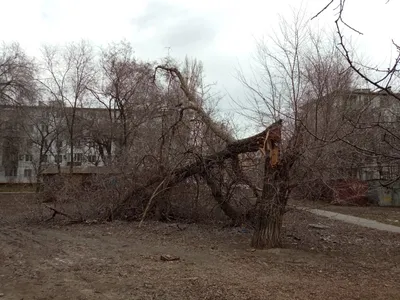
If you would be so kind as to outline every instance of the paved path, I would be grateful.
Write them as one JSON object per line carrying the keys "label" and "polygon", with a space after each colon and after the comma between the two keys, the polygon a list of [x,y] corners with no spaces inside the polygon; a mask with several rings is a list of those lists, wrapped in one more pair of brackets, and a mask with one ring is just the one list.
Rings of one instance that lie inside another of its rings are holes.
{"label": "paved path", "polygon": [[320,216],[327,217],[331,219],[339,220],[344,222],[353,224],[374,229],[396,233],[400,233],[400,227],[388,224],[386,224],[372,220],[334,212],[317,209],[308,208],[304,207],[295,207],[298,209],[307,211]]}

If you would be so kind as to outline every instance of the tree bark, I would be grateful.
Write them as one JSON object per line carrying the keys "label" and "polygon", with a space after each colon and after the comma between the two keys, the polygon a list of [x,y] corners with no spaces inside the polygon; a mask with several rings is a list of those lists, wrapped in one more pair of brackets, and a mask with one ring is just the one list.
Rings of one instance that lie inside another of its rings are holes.
{"label": "tree bark", "polygon": [[289,177],[290,168],[292,167],[297,156],[297,152],[294,151],[282,159],[279,164],[274,167],[271,166],[269,156],[266,157],[264,167],[263,189],[262,194],[256,206],[256,225],[251,242],[251,246],[258,249],[282,247],[281,233],[282,223],[288,198],[290,192]]}
{"label": "tree bark", "polygon": [[276,173],[278,170],[271,169],[270,162],[270,157],[266,155],[264,165],[263,188],[261,197],[258,200],[256,206],[256,219],[255,228],[251,242],[251,246],[255,248],[260,249],[275,247],[280,247],[281,245],[280,231],[282,223],[282,217],[280,213],[279,201],[279,191],[276,187]]}
{"label": "tree bark", "polygon": [[267,183],[268,187],[266,193],[262,195],[257,207],[256,225],[251,242],[251,247],[259,249],[280,247],[282,246],[281,235],[281,230],[283,217],[287,201],[288,189],[287,185],[276,184],[272,178],[271,183]]}
{"label": "tree bark", "polygon": [[197,113],[206,126],[212,130],[212,132],[224,141],[228,143],[231,143],[235,141],[233,137],[226,131],[219,126],[209,115],[204,109],[200,103],[196,99],[196,93],[192,92],[189,87],[187,81],[182,74],[177,68],[173,67],[161,66],[156,66],[156,73],[158,69],[160,69],[169,72],[178,78],[181,85],[181,88],[184,93],[186,97],[182,104],[186,109],[190,109],[197,112]]}
{"label": "tree bark", "polygon": [[263,212],[265,214],[258,218],[257,227],[252,237],[251,244],[252,247],[257,249],[272,248],[278,248],[282,246],[281,236],[281,232],[283,216],[280,212],[271,205]]}
{"label": "tree bark", "polygon": [[231,219],[234,225],[238,225],[238,224],[240,220],[240,213],[236,210],[231,205],[227,200],[223,193],[221,186],[218,184],[217,180],[213,178],[211,174],[210,175],[208,171],[204,172],[203,176],[208,186],[209,187],[214,198],[220,207],[221,209],[225,214],[227,216]]}

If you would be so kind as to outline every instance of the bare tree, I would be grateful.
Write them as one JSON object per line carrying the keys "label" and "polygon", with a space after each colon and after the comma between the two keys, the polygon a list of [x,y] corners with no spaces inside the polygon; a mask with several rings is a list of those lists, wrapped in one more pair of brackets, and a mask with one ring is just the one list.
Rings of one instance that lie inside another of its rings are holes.
{"label": "bare tree", "polygon": [[13,43],[7,44],[3,43],[0,48],[0,142],[2,161],[6,177],[13,179],[17,177],[20,154],[24,145],[23,129],[22,124],[25,117],[18,114],[18,108],[25,105],[35,103],[37,99],[38,91],[35,80],[35,77],[37,69],[33,59],[28,57],[18,43]]}
{"label": "bare tree", "polygon": [[279,247],[281,243],[281,230],[283,215],[292,186],[291,169],[301,156],[303,152],[301,138],[303,130],[301,125],[300,108],[306,97],[306,89],[307,83],[304,79],[304,49],[306,42],[306,29],[305,16],[301,13],[295,13],[292,23],[288,23],[285,19],[281,19],[279,26],[280,31],[268,40],[260,41],[258,45],[258,63],[262,70],[253,81],[246,78],[243,74],[239,74],[239,78],[249,92],[249,99],[253,101],[253,107],[248,109],[251,115],[255,113],[259,116],[262,124],[271,120],[283,119],[285,126],[282,130],[278,128],[275,132],[270,132],[271,136],[265,137],[265,158],[263,174],[263,192],[257,200],[257,207],[256,228],[252,240],[252,246],[257,248],[272,247]]}
{"label": "bare tree", "polygon": [[0,149],[2,166],[4,167],[4,173],[7,178],[11,181],[17,178],[18,172],[19,157],[23,148],[24,141],[23,138],[23,132],[18,112],[15,106],[1,106],[0,114],[1,118],[0,143],[1,147]]}
{"label": "bare tree", "polygon": [[93,63],[93,51],[91,45],[85,41],[80,41],[82,42],[69,44],[62,48],[47,46],[43,47],[43,58],[42,67],[43,77],[40,81],[48,93],[51,100],[58,102],[63,109],[63,112],[68,129],[69,141],[70,172],[72,173],[74,164],[74,147],[79,142],[77,135],[80,131],[76,129],[79,119],[84,116],[78,116],[78,108],[84,107],[85,97],[88,92],[87,87],[91,84],[94,79],[95,71]]}
{"label": "bare tree", "polygon": [[[271,120],[283,119],[281,138],[278,133],[267,147],[263,175],[263,191],[257,201],[257,225],[251,244],[256,247],[275,247],[281,245],[280,230],[287,201],[292,190],[299,185],[303,187],[305,183],[314,181],[322,175],[329,176],[324,164],[336,162],[336,152],[340,147],[339,141],[353,133],[353,129],[343,125],[342,115],[337,113],[336,101],[340,95],[348,93],[353,83],[353,76],[331,39],[322,33],[315,33],[310,28],[306,17],[302,11],[293,13],[293,22],[281,19],[278,32],[258,43],[258,71],[254,79],[249,79],[239,72],[239,79],[247,89],[249,98],[253,104],[250,108],[242,107],[247,110],[253,120],[258,118],[262,124]],[[274,151],[279,153],[276,161]],[[324,109],[324,117],[319,117]]]}
{"label": "bare tree", "polygon": [[54,156],[56,164],[59,166],[60,162],[60,150],[56,144],[62,135],[64,135],[67,128],[63,122],[61,107],[52,105],[52,103],[46,104],[41,101],[39,106],[18,106],[18,113],[22,121],[21,124],[26,140],[26,144],[29,144],[29,149],[27,149],[32,156],[32,162],[36,176],[37,190],[38,192],[41,188],[43,183],[43,171],[49,164],[52,156]]}
{"label": "bare tree", "polygon": [[[396,112],[399,106],[400,94],[397,90],[399,86],[400,72],[400,48],[398,43],[392,39],[392,47],[396,54],[389,63],[387,67],[376,66],[365,64],[357,58],[358,54],[356,49],[352,49],[347,36],[351,33],[358,35],[363,35],[363,29],[353,27],[350,19],[345,19],[344,14],[347,8],[349,1],[341,0],[332,0],[327,3],[312,19],[318,18],[322,13],[326,14],[328,8],[334,7],[337,16],[335,20],[335,25],[337,32],[338,44],[338,48],[347,65],[358,78],[364,81],[371,90],[366,93],[363,97],[368,103],[362,111],[358,111],[358,115],[355,119],[354,114],[344,118],[347,126],[352,128],[352,134],[341,139],[347,147],[352,147],[354,152],[362,153],[375,163],[382,166],[386,164],[385,168],[396,169],[399,162],[399,150],[398,146],[400,139],[399,129],[400,125]],[[399,180],[400,176],[394,175],[391,180],[385,180],[382,184],[386,186]],[[375,137],[368,140],[360,139],[360,136],[364,136]],[[387,1],[384,5],[390,6],[391,2]]]}
{"label": "bare tree", "polygon": [[[351,53],[350,46],[345,38],[345,30],[347,29],[356,34],[362,35],[362,29],[353,27],[349,21],[344,18],[344,13],[346,10],[346,4],[349,2],[345,0],[330,0],[312,19],[319,17],[322,13],[326,13],[326,10],[331,7],[335,8],[336,15],[335,24],[339,41],[339,48],[343,56],[352,70],[369,84],[381,91],[385,92],[394,98],[400,101],[400,96],[392,90],[392,86],[398,85],[400,77],[400,46],[396,41],[392,40],[393,47],[397,55],[392,60],[388,68],[383,68],[366,65],[356,59],[357,53]],[[385,5],[390,5],[390,1],[386,1]]]}
{"label": "bare tree", "polygon": [[0,48],[0,104],[6,104],[10,105],[17,104],[31,104],[36,101],[37,89],[35,78],[37,68],[33,60],[27,56],[18,43],[7,44],[3,43]]}
{"label": "bare tree", "polygon": [[[97,66],[99,71],[96,82],[90,86],[91,93],[97,101],[99,105],[107,110],[108,114],[107,123],[102,124],[102,129],[98,130],[99,135],[96,135],[96,141],[102,153],[106,152],[107,157],[111,158],[112,147],[116,147],[114,154],[121,159],[124,152],[132,150],[132,142],[137,136],[139,128],[145,123],[149,123],[155,110],[155,104],[158,100],[157,88],[152,79],[152,64],[139,61],[135,59],[132,47],[129,43],[123,42],[116,44],[112,44],[102,50]],[[105,159],[104,153],[102,158]]]}

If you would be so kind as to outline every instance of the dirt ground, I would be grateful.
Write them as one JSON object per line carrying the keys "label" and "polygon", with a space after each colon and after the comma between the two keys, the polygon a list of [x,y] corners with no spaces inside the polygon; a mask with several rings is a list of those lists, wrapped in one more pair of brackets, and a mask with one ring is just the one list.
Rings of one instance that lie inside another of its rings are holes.
{"label": "dirt ground", "polygon": [[400,226],[400,207],[388,207],[366,206],[339,206],[331,205],[326,203],[320,202],[303,201],[301,204],[303,206],[311,207],[350,215],[369,219],[374,220],[391,225]]}
{"label": "dirt ground", "polygon": [[[400,235],[375,231],[318,217],[302,211],[291,210],[286,214],[284,232],[285,247],[281,249],[254,251],[248,247],[252,231],[244,228],[224,228],[220,225],[172,224],[148,222],[140,229],[137,223],[118,222],[90,225],[64,225],[58,220],[45,223],[36,221],[39,212],[31,195],[0,194],[0,294],[3,299],[208,299],[400,299]],[[160,256],[167,254],[181,257],[178,261],[167,262],[160,260]],[[313,229],[309,224],[325,224],[329,229]]]}

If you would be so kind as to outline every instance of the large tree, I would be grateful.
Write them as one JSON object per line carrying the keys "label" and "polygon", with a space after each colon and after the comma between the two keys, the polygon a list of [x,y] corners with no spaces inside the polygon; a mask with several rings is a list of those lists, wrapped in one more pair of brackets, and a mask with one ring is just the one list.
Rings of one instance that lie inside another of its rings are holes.
{"label": "large tree", "polygon": [[[338,94],[349,89],[352,83],[352,75],[347,69],[333,42],[323,42],[330,39],[322,32],[314,32],[310,27],[306,16],[302,11],[293,13],[292,23],[282,18],[279,24],[279,30],[274,35],[258,41],[257,69],[255,78],[246,78],[243,73],[239,74],[239,78],[248,91],[250,107],[243,107],[253,120],[258,118],[261,124],[283,119],[282,140],[278,138],[266,147],[270,154],[265,156],[263,175],[263,191],[257,202],[257,223],[252,242],[253,247],[274,247],[282,245],[280,231],[287,201],[293,188],[315,179],[325,170],[321,156],[324,150],[338,147],[334,144],[339,140],[337,135],[343,133],[342,124],[339,120],[329,119],[319,119],[320,107],[329,108],[326,104],[336,99]],[[327,155],[323,158],[334,161],[333,155]],[[278,160],[273,152],[278,151]]]}
{"label": "large tree", "polygon": [[159,97],[157,87],[154,83],[152,73],[153,68],[151,63],[147,63],[136,59],[131,45],[127,42],[113,43],[107,47],[103,48],[97,62],[97,73],[96,80],[90,87],[90,91],[92,95],[96,99],[99,106],[107,110],[107,116],[101,124],[97,124],[98,129],[93,137],[101,152],[102,159],[107,164],[111,163],[111,154],[119,160],[125,160],[124,154],[134,151],[142,152],[142,149],[134,149],[136,141],[140,132],[140,128],[145,125],[150,125],[155,113],[157,104]]}
{"label": "large tree", "polygon": [[75,163],[74,150],[79,141],[83,128],[81,128],[81,122],[86,117],[82,115],[78,115],[79,109],[88,105],[87,101],[88,89],[95,77],[94,59],[92,46],[87,41],[79,41],[81,42],[68,44],[63,47],[49,46],[43,47],[42,52],[43,56],[42,61],[42,77],[40,81],[45,90],[50,100],[56,102],[62,110],[68,134],[70,169],[71,174]]}

